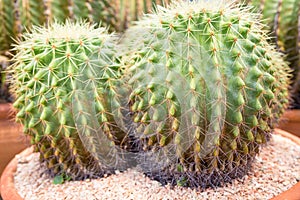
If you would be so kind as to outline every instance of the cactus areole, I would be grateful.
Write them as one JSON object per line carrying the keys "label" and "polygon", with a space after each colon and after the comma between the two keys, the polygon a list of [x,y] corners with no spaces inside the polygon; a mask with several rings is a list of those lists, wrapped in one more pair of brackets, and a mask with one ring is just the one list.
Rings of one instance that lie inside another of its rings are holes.
{"label": "cactus areole", "polygon": [[246,174],[260,148],[267,140],[277,120],[282,113],[287,104],[289,76],[287,64],[283,60],[282,55],[276,51],[267,41],[268,37],[264,31],[257,15],[250,12],[250,8],[237,5],[231,1],[212,1],[201,0],[197,1],[176,1],[166,9],[161,7],[154,13],[147,15],[126,32],[124,43],[130,54],[126,56],[129,67],[127,73],[129,86],[132,90],[129,101],[129,105],[137,136],[142,140],[145,152],[149,152],[150,161],[142,165],[148,175],[164,183],[198,187],[215,186]]}

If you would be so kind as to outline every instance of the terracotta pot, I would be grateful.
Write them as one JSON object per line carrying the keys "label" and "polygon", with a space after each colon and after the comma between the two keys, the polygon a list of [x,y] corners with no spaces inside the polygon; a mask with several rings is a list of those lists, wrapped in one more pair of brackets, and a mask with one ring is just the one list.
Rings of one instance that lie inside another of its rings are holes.
{"label": "terracotta pot", "polygon": [[[299,200],[300,198],[300,182],[299,182],[293,186],[293,187],[286,191],[273,198],[272,200]],[[300,145],[300,138],[293,135],[288,132],[285,131],[280,129],[277,129],[274,131],[284,137],[288,138],[297,144]]]}
{"label": "terracotta pot", "polygon": [[299,137],[300,137],[300,109],[295,109],[293,110],[289,110],[285,112],[281,118],[279,125],[279,128],[286,131],[291,133]]}
{"label": "terracotta pot", "polygon": [[[17,160],[15,157],[7,166],[1,177],[1,193],[3,200],[22,200],[15,187],[14,186],[14,173],[16,172],[17,168]],[[272,200],[299,200],[300,194],[300,182],[298,182],[298,183],[288,190],[271,199]],[[289,133],[279,129],[275,129],[275,133],[282,135],[282,136],[290,139],[299,145],[300,145],[300,138],[297,137]],[[32,148],[28,148],[21,153],[22,156],[26,156],[30,154],[33,150]]]}
{"label": "terracotta pot", "polygon": [[7,103],[3,103],[5,104],[0,104],[0,174],[1,174],[5,167],[12,158],[18,153],[27,147],[26,140],[22,133],[22,127],[18,124],[14,122],[12,109],[11,104]]}
{"label": "terracotta pot", "polygon": [[[18,160],[17,161],[16,157],[12,159],[12,160],[6,167],[1,177],[1,185],[0,189],[3,200],[21,200],[23,199],[18,193],[14,185],[14,173],[16,172]],[[20,153],[20,155],[25,156],[29,155],[33,150],[32,148],[28,148],[26,149]]]}
{"label": "terracotta pot", "polygon": [[0,120],[5,119],[12,119],[14,115],[13,112],[12,104],[10,103],[0,103]]}

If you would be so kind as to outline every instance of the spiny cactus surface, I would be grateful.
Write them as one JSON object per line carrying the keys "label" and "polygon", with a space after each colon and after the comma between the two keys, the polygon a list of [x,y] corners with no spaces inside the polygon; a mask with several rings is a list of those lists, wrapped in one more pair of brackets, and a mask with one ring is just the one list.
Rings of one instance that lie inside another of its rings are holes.
{"label": "spiny cactus surface", "polygon": [[300,0],[267,0],[263,1],[257,0],[251,0],[246,2],[254,7],[256,12],[262,12],[262,17],[261,15],[264,24],[268,25],[264,28],[269,31],[272,37],[271,41],[276,43],[276,47],[283,53],[287,54],[286,60],[289,62],[289,66],[293,69],[293,80],[292,84],[294,84],[292,91],[293,102],[291,102],[294,107],[300,107],[300,99],[299,95],[300,87],[299,75],[300,61],[300,43],[299,45],[300,37]]}
{"label": "spiny cactus surface", "polygon": [[[17,111],[16,119],[23,124],[25,134],[29,135],[32,143],[40,154],[41,161],[45,162],[52,175],[66,174],[73,179],[79,179],[87,177],[100,176],[104,173],[109,173],[112,166],[102,165],[97,155],[103,153],[99,148],[108,145],[112,147],[116,144],[125,148],[126,134],[116,126],[110,109],[112,104],[116,103],[114,84],[121,74],[120,65],[114,55],[116,50],[115,44],[116,40],[115,36],[107,34],[107,30],[83,23],[73,23],[67,22],[66,26],[58,23],[51,24],[48,28],[34,28],[32,33],[25,34],[23,40],[16,47],[17,55],[13,58],[14,63],[11,67],[14,79],[12,83],[16,99],[14,106]],[[99,125],[91,128],[89,116],[84,113],[87,107],[93,107],[95,114],[93,120]],[[106,143],[102,144],[98,136],[92,133],[99,131],[105,135]],[[89,94],[91,102],[81,101]],[[94,127],[99,129],[94,131]]]}
{"label": "spiny cactus surface", "polygon": [[267,24],[266,28],[270,31],[276,42],[276,44],[281,51],[288,54],[288,61],[291,62],[291,66],[294,66],[298,64],[299,55],[298,54],[299,47],[298,46],[298,39],[299,35],[298,31],[300,6],[300,0],[281,0],[283,1],[275,0],[267,0],[263,2],[258,0],[249,1],[249,4],[255,6],[256,10],[262,13],[262,18],[263,22]]}
{"label": "spiny cactus surface", "polygon": [[160,7],[156,13],[147,15],[125,34],[124,44],[130,53],[123,58],[128,61],[128,87],[132,88],[129,103],[133,124],[136,129],[136,134],[143,142],[144,149],[152,160],[146,163],[143,167],[150,176],[162,182],[188,186],[216,186],[233,178],[243,176],[249,169],[251,164],[261,145],[265,143],[273,128],[274,124],[282,113],[287,103],[289,76],[287,64],[283,60],[283,56],[275,50],[267,41],[268,37],[264,31],[258,15],[250,12],[250,8],[237,5],[231,1],[176,1],[167,9]]}

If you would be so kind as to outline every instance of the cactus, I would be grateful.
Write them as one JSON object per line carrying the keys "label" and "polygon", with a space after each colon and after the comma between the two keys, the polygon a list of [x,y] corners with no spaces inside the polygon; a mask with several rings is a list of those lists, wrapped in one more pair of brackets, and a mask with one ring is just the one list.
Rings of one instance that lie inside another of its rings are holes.
{"label": "cactus", "polygon": [[117,22],[117,26],[116,26],[118,31],[123,31],[127,29],[130,25],[130,23],[134,21],[139,19],[140,15],[141,17],[143,13],[148,13],[155,9],[157,5],[159,5],[164,6],[169,4],[170,0],[118,0],[113,2],[113,6],[115,9],[116,15],[118,20]]}
{"label": "cactus", "polygon": [[266,143],[274,126],[288,103],[289,68],[283,60],[283,55],[275,50],[267,41],[268,37],[264,31],[257,14],[250,13],[250,8],[237,5],[233,2],[213,1],[200,0],[191,2],[182,0],[173,3],[167,9],[159,8],[157,12],[145,16],[125,33],[123,41],[127,54],[123,56],[128,65],[126,73],[128,77],[128,87],[133,89],[128,103],[136,136],[142,140],[144,150],[149,153],[151,161],[142,166],[148,175],[165,183],[202,187],[219,185],[234,178],[243,176],[249,169],[262,144]]}
{"label": "cactus", "polygon": [[8,92],[8,85],[6,81],[7,77],[7,75],[5,71],[7,67],[9,64],[8,58],[0,55],[0,104],[2,101],[6,102],[10,102],[12,100],[10,94]]}
{"label": "cactus", "polygon": [[267,25],[266,27],[268,28],[275,40],[277,47],[283,52],[288,54],[287,60],[290,62],[291,66],[295,66],[295,70],[299,71],[298,70],[299,55],[298,54],[299,48],[297,43],[298,37],[298,26],[299,22],[298,21],[300,9],[300,0],[285,0],[281,1],[277,0],[267,0],[262,3],[261,1],[253,0],[248,3],[252,5],[259,10],[262,14],[262,19]]}
{"label": "cactus", "polygon": [[91,23],[100,23],[105,26],[108,26],[110,31],[123,31],[128,28],[131,21],[137,20],[140,15],[144,12],[145,13],[149,12],[156,4],[161,5],[165,5],[169,3],[169,0],[133,0],[129,1],[119,0],[111,2],[106,0],[70,0],[66,1],[54,0],[18,0],[16,1],[0,0],[0,52],[2,55],[5,51],[9,51],[14,40],[19,39],[24,32],[31,29],[32,25],[42,25],[50,23],[54,21],[63,22],[68,18],[72,21],[85,20]]}
{"label": "cactus", "polygon": [[267,0],[265,1],[251,0],[246,2],[255,7],[255,10],[262,13],[263,22],[267,25],[266,28],[271,34],[273,43],[274,41],[278,49],[287,55],[286,59],[293,70],[293,76],[291,84],[294,84],[292,91],[293,102],[291,102],[293,107],[300,107],[299,99],[300,83],[299,79],[300,59],[300,46],[299,42],[300,34],[300,23],[299,19],[300,13],[300,0]]}
{"label": "cactus", "polygon": [[79,20],[86,20],[92,23],[101,23],[104,25],[110,25],[111,29],[114,30],[116,21],[114,14],[114,10],[108,1],[104,0],[87,0],[83,1],[77,0],[64,1],[54,0],[19,0],[15,1],[5,0],[0,0],[0,52],[2,55],[5,51],[9,51],[14,40],[19,39],[26,30],[30,30],[33,25],[42,25],[50,23],[54,21],[63,22],[67,19],[78,21]]}
{"label": "cactus", "polygon": [[10,48],[10,44],[12,43],[11,35],[12,37],[14,34],[14,28],[13,30],[14,22],[14,13],[12,12],[14,9],[13,1],[7,0],[1,0],[0,3],[0,53],[2,54]]}
{"label": "cactus", "polygon": [[[51,24],[48,28],[34,28],[31,33],[24,34],[23,40],[15,48],[17,53],[13,59],[14,63],[10,68],[13,74],[12,89],[16,97],[14,105],[17,111],[16,119],[23,124],[25,134],[31,137],[31,142],[40,154],[41,161],[45,163],[52,175],[66,175],[74,179],[79,179],[87,177],[100,176],[111,171],[107,166],[102,165],[97,156],[100,147],[104,145],[91,132],[93,127],[89,127],[89,119],[83,114],[84,102],[79,99],[87,94],[83,91],[89,91],[92,99],[88,107],[95,105],[95,116],[101,130],[109,140],[109,145],[113,146],[116,144],[120,146],[125,145],[126,133],[116,127],[110,108],[112,103],[117,103],[114,92],[114,83],[120,76],[120,65],[114,55],[116,48],[116,37],[108,34],[106,29],[83,23],[72,23],[68,22],[65,26],[58,23]],[[90,147],[85,146],[83,139],[79,134],[76,121],[87,129],[80,134],[86,134]]]}

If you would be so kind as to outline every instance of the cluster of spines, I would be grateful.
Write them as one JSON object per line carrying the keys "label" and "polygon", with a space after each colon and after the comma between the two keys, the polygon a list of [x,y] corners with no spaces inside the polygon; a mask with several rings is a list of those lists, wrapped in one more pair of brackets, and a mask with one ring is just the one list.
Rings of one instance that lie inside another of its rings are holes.
{"label": "cluster of spines", "polygon": [[[178,163],[186,174],[196,173],[198,177],[213,176],[217,174],[222,174],[219,181],[228,175],[228,179],[235,176],[233,171],[244,171],[258,152],[260,144],[265,143],[269,133],[273,127],[274,118],[281,114],[286,104],[287,93],[286,86],[289,79],[286,65],[282,60],[282,55],[278,53],[268,45],[266,34],[260,30],[263,26],[256,22],[257,18],[254,14],[250,14],[236,7],[232,6],[218,8],[218,3],[214,2],[215,8],[207,8],[201,4],[208,4],[199,0],[198,2],[180,2],[169,9],[161,9],[156,14],[143,18],[133,30],[139,31],[143,43],[137,48],[139,54],[133,56],[136,63],[131,67],[134,78],[130,78],[133,85],[133,92],[129,104],[133,113],[133,118],[140,130],[140,138],[146,138],[144,145],[148,148],[163,148],[171,143],[175,147],[179,162],[171,163],[171,169],[166,169],[168,175],[177,173],[182,176],[181,172],[175,169]],[[175,97],[179,93],[172,91],[168,91],[179,78],[171,77],[172,72],[179,73],[189,87],[187,91],[180,91],[186,94],[187,110],[182,109]],[[180,126],[185,126],[182,116],[190,113],[191,125],[180,130]],[[186,181],[189,185],[198,185],[193,180],[195,176]],[[191,143],[187,149],[184,143]],[[218,178],[211,184],[218,184]],[[166,75],[161,80],[156,77]],[[129,33],[135,37],[139,34]],[[157,173],[164,169],[157,169]],[[162,82],[155,84],[157,80]]]}

